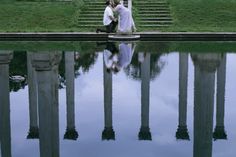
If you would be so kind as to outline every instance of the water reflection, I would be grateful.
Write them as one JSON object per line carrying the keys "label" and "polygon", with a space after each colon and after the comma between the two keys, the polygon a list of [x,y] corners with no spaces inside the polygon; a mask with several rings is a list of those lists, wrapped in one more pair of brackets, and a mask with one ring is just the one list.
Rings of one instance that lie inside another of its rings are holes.
{"label": "water reflection", "polygon": [[105,58],[104,56],[103,73],[103,77],[104,95],[104,122],[105,126],[103,131],[102,134],[102,140],[115,140],[115,133],[113,129],[112,111],[112,72],[109,70],[107,68],[105,64]]}
{"label": "water reflection", "polygon": [[187,95],[188,77],[188,54],[186,53],[182,53],[180,54],[179,55],[179,121],[178,128],[176,134],[176,139],[186,140],[190,140],[187,127]]}
{"label": "water reflection", "polygon": [[12,52],[4,51],[0,51],[0,96],[0,138],[1,152],[1,156],[4,157],[11,157],[11,126],[10,115],[10,111],[9,88],[9,64],[13,56],[13,54]]}
{"label": "water reflection", "polygon": [[74,82],[75,74],[74,76],[75,67],[74,69],[75,61],[75,56],[74,52],[66,52],[65,55],[65,66],[66,84],[66,101],[67,121],[67,128],[64,137],[66,139],[76,140],[78,138],[78,134],[75,128],[75,104],[74,99],[75,101],[74,94],[75,96],[74,91],[75,91],[74,86]]}
{"label": "water reflection", "polygon": [[139,134],[139,140],[152,140],[152,138],[149,126],[149,111],[150,93],[150,60],[151,56],[150,53],[146,53],[142,54],[142,59],[140,59],[141,65],[141,126]]}
{"label": "water reflection", "polygon": [[32,64],[36,71],[36,75],[38,94],[39,121],[40,154],[42,157],[46,157],[59,156],[59,125],[58,102],[58,65],[61,58],[61,53],[57,52],[36,52],[38,53],[33,53],[32,58]]}
{"label": "water reflection", "polygon": [[[75,78],[81,75],[75,75],[84,68],[88,71],[96,61],[98,57],[98,53],[87,54],[85,55],[78,52],[71,51],[59,52],[27,52],[27,79],[29,94],[29,131],[26,139],[39,139],[40,155],[42,157],[60,156],[59,117],[58,97],[59,83],[59,74],[64,80],[64,84],[66,88],[66,128],[63,133],[64,139],[71,140],[77,140],[78,134],[76,127],[76,119],[75,104]],[[179,53],[179,58],[178,121],[178,126],[175,137],[176,139],[181,140],[193,141],[193,157],[212,157],[213,140],[223,139],[227,139],[224,123],[225,111],[226,60],[226,54],[214,53],[206,53],[202,54],[196,53]],[[155,137],[151,134],[155,131],[152,127],[152,133],[150,127],[150,84],[164,69],[166,63],[161,59],[162,53],[158,54],[139,52],[135,52],[135,43],[105,43],[105,50],[101,53],[102,58],[103,78],[103,91],[104,100],[103,104],[104,114],[104,129],[102,132],[102,140],[114,140],[119,138],[117,135],[119,128],[116,129],[116,134],[113,125],[113,108],[113,85],[117,82],[113,82],[113,77],[121,73],[122,67],[126,75],[140,81],[141,89],[141,101],[141,115],[139,114],[141,121],[138,139],[155,142]],[[2,51],[0,55],[0,133],[1,151],[2,157],[11,157],[11,131],[9,91],[9,64],[12,58],[12,52]],[[191,133],[187,124],[188,91],[189,63],[189,55],[194,63],[194,93],[193,138],[190,138]],[[214,109],[215,89],[216,87],[216,125],[213,130],[214,114]],[[63,65],[64,67],[59,68],[59,64]],[[214,83],[217,77],[217,84]]]}
{"label": "water reflection", "polygon": [[221,139],[227,139],[227,135],[225,131],[224,124],[225,100],[225,92],[226,74],[226,54],[223,54],[223,57],[219,67],[218,66],[217,73],[217,91],[216,108],[216,124],[213,136],[214,140]]}
{"label": "water reflection", "polygon": [[193,149],[194,153],[193,157],[200,157],[204,156],[207,157],[211,157],[212,155],[212,141],[213,119],[214,100],[215,84],[215,75],[217,68],[220,64],[220,62],[222,58],[221,54],[192,54],[191,56],[194,63],[194,145]]}
{"label": "water reflection", "polygon": [[27,139],[38,139],[39,137],[38,119],[38,97],[37,86],[36,73],[35,69],[32,64],[32,60],[33,52],[27,52],[27,73],[28,78],[29,102],[29,116],[30,126],[29,131],[27,137]]}
{"label": "water reflection", "polygon": [[[27,78],[26,80],[27,72],[27,64],[26,60],[27,56],[26,51],[13,51],[13,55],[14,57],[10,63],[9,66],[10,84],[10,91],[12,91],[16,92],[21,89],[24,89],[27,85]],[[15,76],[19,76],[26,79],[10,79]]]}
{"label": "water reflection", "polygon": [[133,54],[134,54],[135,48],[136,47],[135,44],[131,43],[121,42],[118,47],[120,48],[118,50],[115,44],[116,43],[111,42],[107,42],[106,45],[106,49],[105,47],[103,54],[104,52],[104,62],[106,66],[107,70],[107,71],[111,71],[115,73],[117,73],[123,68],[125,68],[129,66],[131,62]]}

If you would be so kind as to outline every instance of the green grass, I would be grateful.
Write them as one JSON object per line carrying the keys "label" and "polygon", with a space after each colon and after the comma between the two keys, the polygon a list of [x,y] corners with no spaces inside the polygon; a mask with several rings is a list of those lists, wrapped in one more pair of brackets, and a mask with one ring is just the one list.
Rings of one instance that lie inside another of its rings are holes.
{"label": "green grass", "polygon": [[[87,28],[78,28],[78,19],[80,15],[80,9],[83,4],[83,0],[75,0],[72,2],[27,2],[27,0],[21,0],[17,1],[11,0],[1,0],[0,11],[0,32],[76,32],[85,32],[91,30]],[[167,31],[176,32],[236,32],[236,0],[166,0],[169,2],[174,23],[171,27],[162,29],[156,28],[155,31],[160,31],[167,32]],[[154,28],[146,28],[148,29],[137,30],[140,31],[152,31]],[[136,11],[134,7],[134,20],[136,15],[137,9]],[[150,1],[157,1],[155,0],[147,0]]]}
{"label": "green grass", "polygon": [[75,31],[76,29],[74,22],[76,17],[78,7],[74,3],[68,2],[6,2],[2,2],[0,6],[0,32],[37,32],[44,31],[42,32],[71,31]]}
{"label": "green grass", "polygon": [[200,31],[207,32],[205,31],[214,32],[236,32],[236,0],[167,0],[170,4],[172,14],[174,21],[174,22],[173,26],[168,29],[164,30],[165,31],[173,31],[192,32],[190,31],[197,32],[202,32]]}

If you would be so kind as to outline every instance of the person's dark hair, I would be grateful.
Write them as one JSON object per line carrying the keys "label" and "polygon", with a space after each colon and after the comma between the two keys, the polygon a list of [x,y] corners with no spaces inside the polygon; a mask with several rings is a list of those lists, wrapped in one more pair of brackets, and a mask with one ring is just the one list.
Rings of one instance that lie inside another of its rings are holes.
{"label": "person's dark hair", "polygon": [[120,68],[119,70],[116,66],[113,70],[114,74],[117,74],[120,70]]}
{"label": "person's dark hair", "polygon": [[111,73],[111,69],[109,68],[106,69],[107,73]]}
{"label": "person's dark hair", "polygon": [[120,0],[115,0],[114,2],[115,6],[119,5],[120,4]]}
{"label": "person's dark hair", "polygon": [[110,5],[110,2],[111,1],[107,0],[105,4],[105,5],[109,6],[107,5]]}

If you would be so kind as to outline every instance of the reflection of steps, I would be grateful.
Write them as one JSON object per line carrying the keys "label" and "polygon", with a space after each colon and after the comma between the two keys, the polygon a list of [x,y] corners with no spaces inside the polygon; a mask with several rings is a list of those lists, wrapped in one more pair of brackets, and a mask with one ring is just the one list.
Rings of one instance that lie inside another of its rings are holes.
{"label": "reflection of steps", "polygon": [[136,22],[138,27],[143,29],[147,28],[151,28],[156,29],[164,27],[168,27],[173,23],[171,15],[169,6],[166,0],[137,0],[133,1],[133,6],[137,9]]}
{"label": "reflection of steps", "polygon": [[84,0],[85,5],[84,5],[82,10],[81,11],[80,16],[78,18],[77,27],[82,28],[80,29],[86,28],[86,29],[90,28],[91,30],[94,29],[94,31],[95,31],[97,27],[102,27],[103,25],[103,15],[106,5],[104,0]]}

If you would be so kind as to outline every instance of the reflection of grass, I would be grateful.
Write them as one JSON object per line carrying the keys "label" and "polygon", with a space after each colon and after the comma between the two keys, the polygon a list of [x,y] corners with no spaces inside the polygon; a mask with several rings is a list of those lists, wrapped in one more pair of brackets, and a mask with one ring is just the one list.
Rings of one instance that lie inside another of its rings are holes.
{"label": "reflection of grass", "polygon": [[71,41],[63,41],[57,42],[59,41],[43,42],[45,41],[39,42],[22,42],[18,41],[14,42],[6,41],[7,42],[2,41],[1,43],[0,41],[0,50],[25,51],[30,51],[34,52],[41,51],[77,51],[81,53],[92,53],[102,51],[104,48],[104,46],[98,47],[96,43],[97,42],[89,42]]}
{"label": "reflection of grass", "polygon": [[[135,52],[159,53],[182,52],[203,52],[201,53],[208,52],[208,53],[215,52],[236,52],[236,42],[180,42],[182,41],[174,42],[141,42],[141,41],[136,43],[136,47]],[[91,53],[103,51],[105,47],[105,45],[101,46],[98,46],[96,42],[71,41],[61,41],[55,42],[57,41],[46,42],[40,41],[42,42],[11,42],[9,41],[3,42],[4,41],[0,42],[0,50],[4,50],[27,51],[77,51],[81,53]],[[118,46],[118,43],[116,43],[116,46]]]}
{"label": "reflection of grass", "polygon": [[138,45],[137,43],[136,52],[141,52],[160,53],[181,52],[211,52],[236,52],[236,42],[186,42],[179,41],[175,42],[140,42]]}
{"label": "reflection of grass", "polygon": [[236,53],[236,42],[176,42],[171,45],[171,51],[183,52],[198,53],[221,53],[232,52]]}

